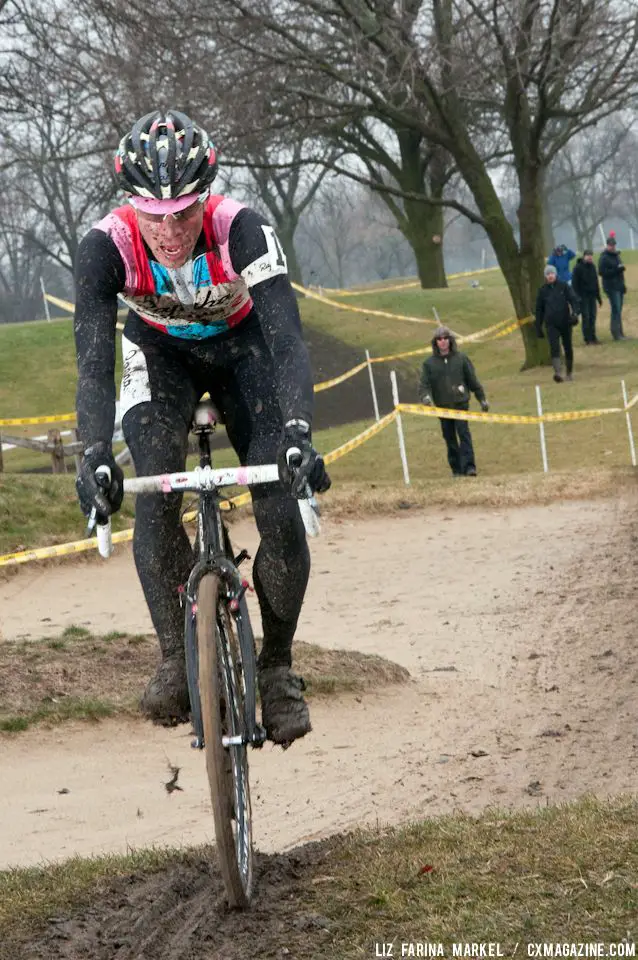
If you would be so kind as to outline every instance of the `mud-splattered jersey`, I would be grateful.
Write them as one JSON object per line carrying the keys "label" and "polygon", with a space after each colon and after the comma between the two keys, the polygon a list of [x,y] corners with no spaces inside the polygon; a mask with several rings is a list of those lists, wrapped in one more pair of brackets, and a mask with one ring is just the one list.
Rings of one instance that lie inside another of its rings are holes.
{"label": "mud-splattered jersey", "polygon": [[75,333],[78,364],[77,412],[79,433],[86,446],[99,441],[110,442],[114,420],[116,324],[119,297],[130,307],[133,314],[159,332],[158,350],[164,333],[168,344],[178,338],[185,349],[212,349],[217,342],[242,335],[242,330],[258,322],[272,356],[275,373],[274,389],[285,421],[297,418],[312,422],[313,388],[308,352],[303,340],[297,302],[288,278],[286,259],[273,229],[258,213],[228,198],[211,196],[205,204],[203,228],[190,260],[180,269],[164,267],[155,261],[148,246],[143,242],[132,206],[117,208],[90,230],[80,243],[75,268],[76,292]]}
{"label": "mud-splattered jersey", "polygon": [[254,262],[247,265],[240,274],[235,270],[229,251],[230,232],[234,219],[245,206],[231,199],[214,195],[207,200],[203,216],[202,239],[192,258],[179,268],[169,268],[155,261],[142,240],[135,211],[131,206],[118,207],[95,226],[109,236],[117,248],[125,268],[125,286],[119,297],[148,324],[172,336],[194,339],[202,339],[223,333],[240,323],[251,311],[253,304],[249,289],[252,284],[287,272],[286,259],[272,227],[261,224],[268,250]]}

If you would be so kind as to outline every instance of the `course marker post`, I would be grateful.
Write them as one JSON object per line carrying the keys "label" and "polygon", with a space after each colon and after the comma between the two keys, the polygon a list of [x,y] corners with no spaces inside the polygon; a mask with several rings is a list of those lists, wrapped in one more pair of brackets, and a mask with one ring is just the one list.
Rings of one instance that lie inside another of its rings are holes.
{"label": "course marker post", "polygon": [[[630,414],[627,408],[625,412],[628,432],[630,451],[631,462],[633,467],[637,466],[635,445],[634,440]],[[628,399],[625,381],[624,378],[621,382],[623,400],[623,404],[625,408],[628,406]]]}
{"label": "course marker post", "polygon": [[374,378],[371,361],[369,350],[365,350],[368,369],[374,410],[375,418],[377,422],[380,420],[379,410]]}
{"label": "course marker post", "polygon": [[[539,424],[541,449],[544,473],[548,473],[548,462],[546,444],[544,425],[542,419]],[[541,386],[537,385],[535,386],[537,405],[537,413],[540,418],[543,414],[540,387]]]}
{"label": "course marker post", "polygon": [[[397,429],[399,446],[402,464],[405,485],[410,485],[410,480],[407,459],[401,416],[398,412],[396,418]],[[399,402],[398,388],[396,374],[393,369],[390,374],[392,389],[392,395],[395,408],[398,406]]]}
{"label": "course marker post", "polygon": [[45,311],[46,318],[48,322],[51,322],[51,318],[49,306],[43,279],[40,274],[40,283],[42,294]]}

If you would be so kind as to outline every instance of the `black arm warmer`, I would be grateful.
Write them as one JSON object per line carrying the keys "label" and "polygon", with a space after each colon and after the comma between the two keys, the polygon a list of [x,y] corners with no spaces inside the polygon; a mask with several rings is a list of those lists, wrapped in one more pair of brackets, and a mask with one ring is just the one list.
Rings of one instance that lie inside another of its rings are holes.
{"label": "black arm warmer", "polygon": [[75,271],[76,303],[74,326],[78,368],[78,380],[76,404],[79,436],[86,447],[100,441],[111,445],[115,414],[115,376],[117,295],[124,287],[124,265],[113,241],[103,231],[92,229],[83,239],[79,248]]}
{"label": "black arm warmer", "polygon": [[[265,339],[273,357],[276,382],[276,392],[284,421],[300,418],[311,424],[314,403],[312,376],[307,348],[303,340],[298,305],[286,272],[264,280],[251,287],[250,291]],[[267,221],[254,211],[246,208],[237,215],[232,225],[229,238],[229,252],[234,269],[239,273],[267,252],[267,245],[262,225],[268,226]]]}

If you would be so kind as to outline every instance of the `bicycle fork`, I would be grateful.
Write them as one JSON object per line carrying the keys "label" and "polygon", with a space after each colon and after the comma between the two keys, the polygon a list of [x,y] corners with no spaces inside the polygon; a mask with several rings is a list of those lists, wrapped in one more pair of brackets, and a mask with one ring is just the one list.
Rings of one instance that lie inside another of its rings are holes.
{"label": "bicycle fork", "polygon": [[208,571],[218,575],[221,585],[228,591],[226,601],[239,638],[241,661],[240,665],[244,678],[244,707],[243,730],[241,735],[223,738],[222,743],[226,747],[250,744],[254,747],[261,747],[266,739],[266,731],[256,718],[256,675],[255,644],[246,601],[247,582],[240,577],[236,567],[225,558],[219,558],[214,565],[202,561],[193,568],[184,594],[185,616],[185,653],[188,685],[191,708],[191,717],[194,735],[191,745],[194,749],[204,749],[204,732],[199,689],[199,661],[197,639],[197,593],[200,580]]}

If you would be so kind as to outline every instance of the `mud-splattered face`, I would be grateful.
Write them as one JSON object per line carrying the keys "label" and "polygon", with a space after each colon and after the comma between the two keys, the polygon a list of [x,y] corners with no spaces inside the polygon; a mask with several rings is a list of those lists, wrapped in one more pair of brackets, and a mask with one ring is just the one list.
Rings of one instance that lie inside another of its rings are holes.
{"label": "mud-splattered face", "polygon": [[174,268],[182,266],[192,254],[202,228],[204,204],[196,202],[184,210],[174,214],[151,214],[136,210],[140,233],[157,261],[164,266]]}

